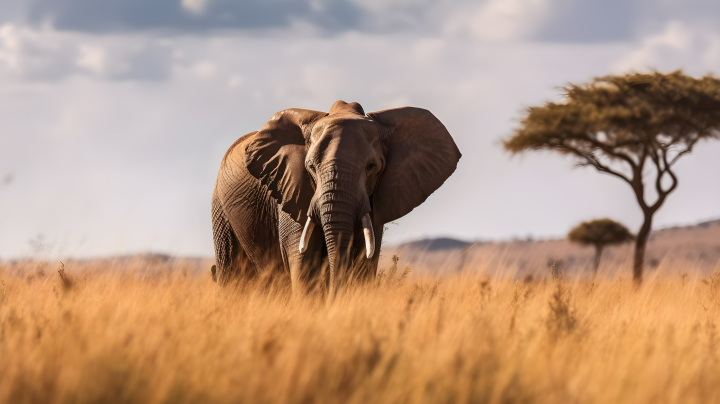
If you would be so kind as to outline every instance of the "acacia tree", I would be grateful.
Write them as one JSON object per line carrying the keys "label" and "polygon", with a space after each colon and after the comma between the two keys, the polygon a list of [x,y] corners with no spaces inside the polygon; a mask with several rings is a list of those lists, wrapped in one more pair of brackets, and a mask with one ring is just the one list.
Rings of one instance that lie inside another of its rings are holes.
{"label": "acacia tree", "polygon": [[602,253],[605,246],[624,243],[633,239],[634,237],[624,225],[610,219],[606,218],[584,222],[572,229],[568,234],[568,240],[581,244],[594,246],[596,250],[595,255],[593,277],[597,276],[599,266]]}
{"label": "acacia tree", "polygon": [[[513,153],[535,150],[550,150],[575,157],[579,166],[592,166],[600,172],[617,177],[631,186],[643,214],[643,223],[637,233],[634,256],[633,279],[638,283],[642,281],[645,251],[654,215],[679,183],[673,168],[679,158],[689,153],[700,139],[719,138],[720,120],[720,80],[710,76],[697,79],[678,71],[668,74],[657,73],[599,77],[583,85],[569,85],[563,89],[565,100],[561,103],[549,102],[542,106],[529,108],[518,129],[503,141],[505,149]],[[648,177],[653,180],[655,197],[653,202],[649,202],[644,180]]]}

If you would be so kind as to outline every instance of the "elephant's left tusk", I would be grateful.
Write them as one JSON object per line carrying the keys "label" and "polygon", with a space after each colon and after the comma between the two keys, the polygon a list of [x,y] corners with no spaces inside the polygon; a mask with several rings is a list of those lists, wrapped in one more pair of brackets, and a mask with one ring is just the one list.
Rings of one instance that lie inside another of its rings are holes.
{"label": "elephant's left tusk", "polygon": [[373,257],[375,249],[375,237],[371,219],[369,213],[366,213],[361,219],[363,230],[366,246],[366,257],[369,259]]}
{"label": "elephant's left tusk", "polygon": [[299,252],[303,253],[307,250],[309,238],[310,237],[315,226],[310,217],[308,217],[301,236],[299,247]]}

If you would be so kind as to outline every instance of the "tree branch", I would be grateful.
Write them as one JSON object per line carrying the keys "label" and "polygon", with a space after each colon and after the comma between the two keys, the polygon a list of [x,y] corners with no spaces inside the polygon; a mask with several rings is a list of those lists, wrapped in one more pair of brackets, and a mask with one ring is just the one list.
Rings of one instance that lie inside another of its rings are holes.
{"label": "tree branch", "polygon": [[644,199],[644,185],[642,179],[642,175],[644,168],[648,155],[648,148],[646,144],[642,144],[642,151],[639,155],[639,162],[633,174],[633,182],[631,185],[636,195],[636,198],[640,206],[644,213],[649,209],[645,200]]}
{"label": "tree branch", "polygon": [[669,194],[670,193],[677,187],[678,181],[676,176],[672,170],[671,169],[672,163],[668,163],[667,156],[667,152],[666,150],[663,154],[663,162],[665,166],[664,171],[669,174],[672,180],[672,185],[668,189],[664,191],[665,195]]}
{"label": "tree branch", "polygon": [[624,175],[618,172],[612,170],[606,166],[601,163],[596,157],[582,152],[577,149],[562,143],[557,146],[567,150],[587,160],[588,164],[594,166],[598,171],[606,173],[613,175],[622,179],[632,186],[633,184],[631,180]]}
{"label": "tree branch", "polygon": [[[658,193],[658,198],[654,204],[649,208],[654,212],[658,210],[668,195],[677,187],[678,181],[676,176],[672,170],[667,158],[667,148],[662,147],[662,159],[653,159],[656,165],[658,174],[655,182],[656,190]],[[666,190],[662,188],[662,179],[666,173],[671,176],[672,182],[670,187]]]}
{"label": "tree branch", "polygon": [[634,169],[636,165],[635,161],[629,156],[627,154],[618,152],[614,150],[615,148],[622,147],[639,144],[641,142],[635,141],[621,142],[620,144],[612,145],[612,146],[604,144],[589,137],[575,136],[571,135],[566,138],[575,140],[586,141],[599,148],[609,155],[616,157],[625,161]]}
{"label": "tree branch", "polygon": [[676,155],[673,159],[668,165],[668,167],[673,166],[682,155],[687,154],[691,152],[694,146],[700,138],[699,136],[698,136],[690,142],[688,144],[685,150],[684,150]]}
{"label": "tree branch", "polygon": [[[675,190],[678,184],[678,180],[677,177],[671,168],[679,159],[682,155],[690,153],[700,137],[698,136],[687,143],[686,149],[677,154],[671,161],[668,161],[668,152],[672,145],[672,144],[667,145],[661,144],[659,149],[663,151],[661,158],[654,152],[652,157],[657,169],[657,175],[655,183],[656,190],[658,193],[658,200],[649,208],[654,212],[659,209],[668,195]],[[667,189],[663,189],[662,184],[662,179],[666,173],[669,175],[672,181],[671,186]]]}

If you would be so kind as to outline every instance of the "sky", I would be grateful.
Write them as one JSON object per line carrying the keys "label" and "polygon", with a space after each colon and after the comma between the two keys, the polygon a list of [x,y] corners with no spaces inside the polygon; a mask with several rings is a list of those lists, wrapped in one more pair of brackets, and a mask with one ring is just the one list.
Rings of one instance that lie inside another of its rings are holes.
{"label": "sky", "polygon": [[[198,0],[17,0],[0,2],[0,259],[46,254],[73,257],[88,257],[153,251],[186,256],[212,256],[210,199],[220,160],[234,140],[261,127],[275,112],[292,107],[327,111],[336,100],[360,103],[367,112],[403,106],[425,107],[445,124],[463,154],[455,174],[421,206],[388,227],[384,242],[390,244],[427,237],[448,236],[468,240],[563,237],[571,227],[589,218],[610,217],[638,230],[642,217],[629,185],[588,168],[575,168],[572,160],[549,153],[532,153],[514,157],[503,151],[499,140],[511,134],[527,107],[561,99],[561,86],[606,75],[681,69],[690,75],[720,74],[720,2],[695,0],[437,0],[272,0],[256,1]],[[656,216],[655,227],[694,223],[720,217],[720,140],[704,142],[676,164],[680,184]]]}

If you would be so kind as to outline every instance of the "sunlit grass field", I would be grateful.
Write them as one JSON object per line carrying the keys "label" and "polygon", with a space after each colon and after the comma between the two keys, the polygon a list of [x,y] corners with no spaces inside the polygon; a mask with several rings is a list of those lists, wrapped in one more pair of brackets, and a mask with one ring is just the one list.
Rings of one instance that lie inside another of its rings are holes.
{"label": "sunlit grass field", "polygon": [[11,267],[0,265],[0,403],[547,403],[720,403],[720,276],[688,272],[682,267],[651,275],[638,290],[628,277],[590,279],[554,276],[515,279],[496,270],[490,277],[474,270],[438,276],[386,271],[378,284],[344,291],[332,303],[319,299],[292,300],[286,285],[265,283],[219,290],[205,270],[201,274],[168,264],[130,263],[116,267],[28,262]]}

